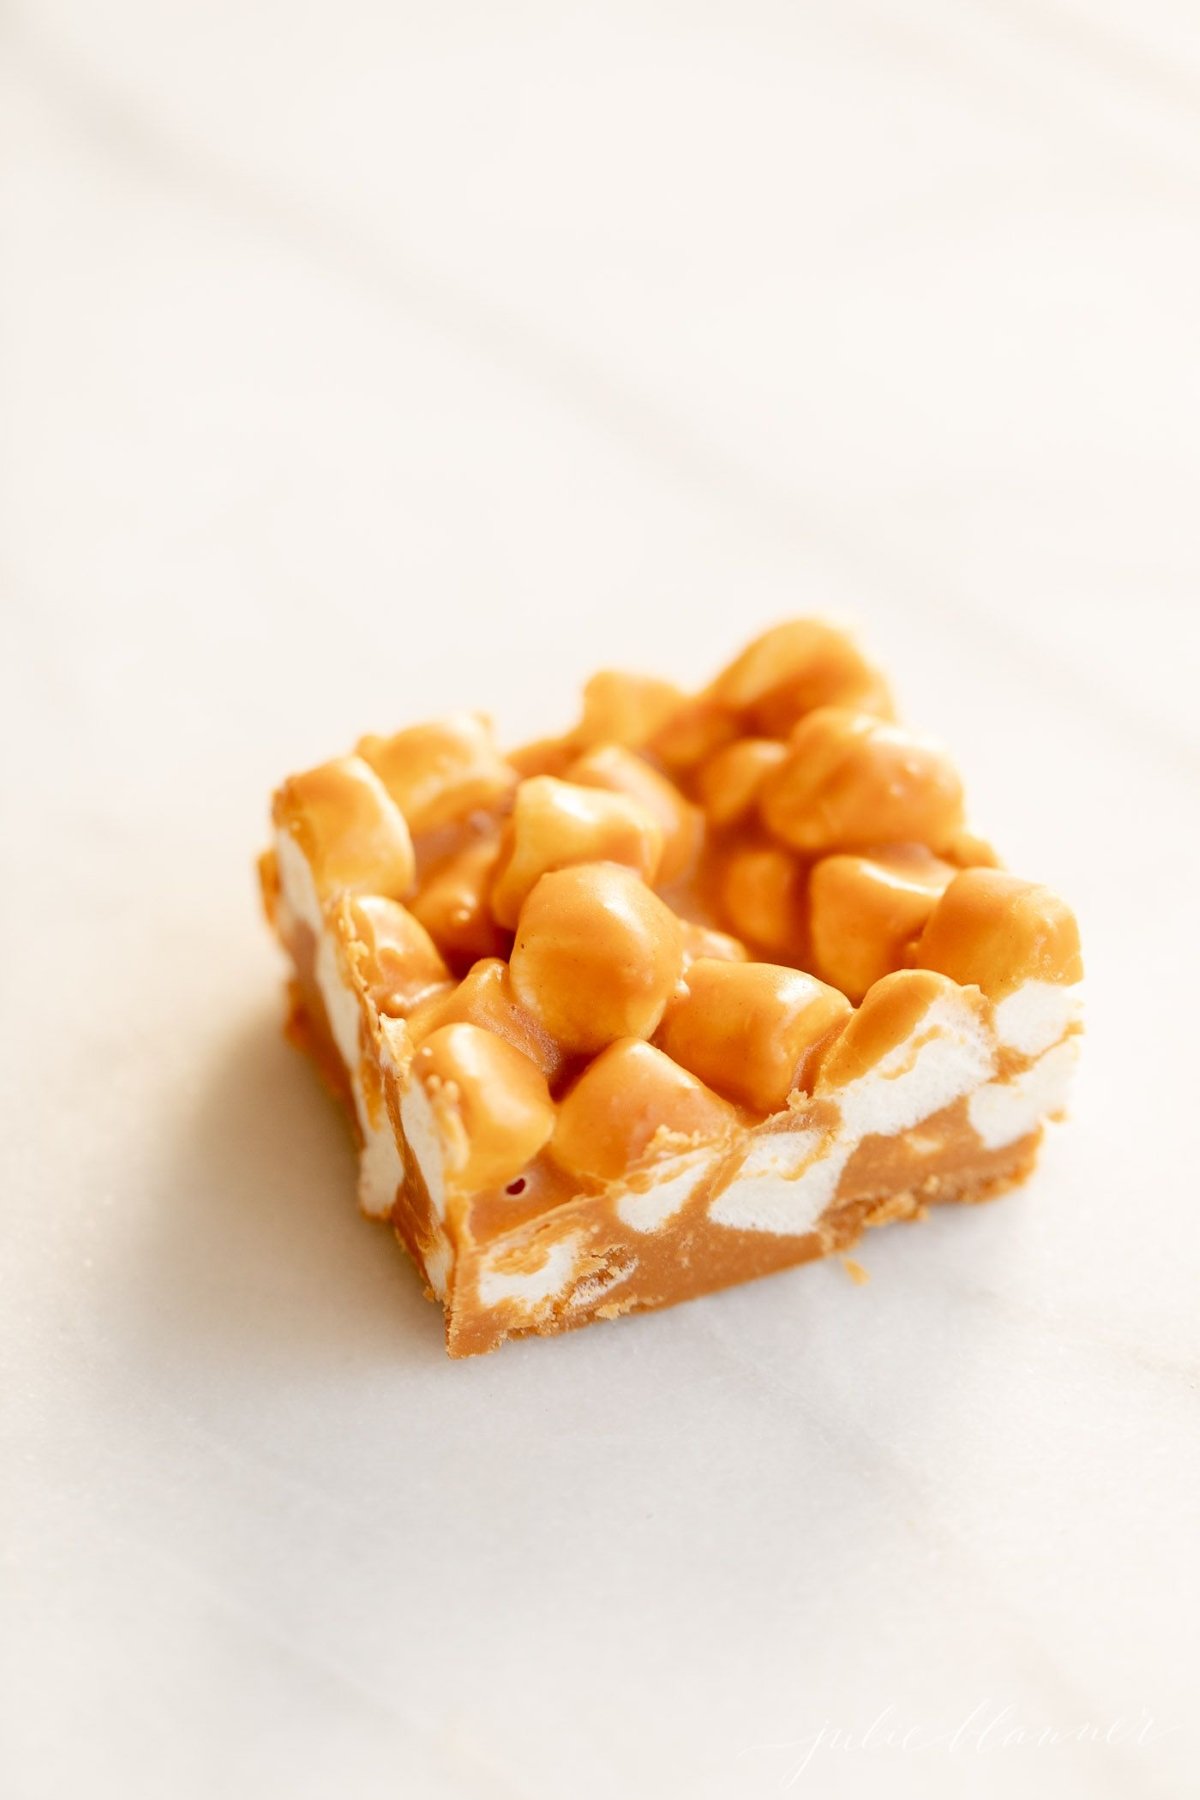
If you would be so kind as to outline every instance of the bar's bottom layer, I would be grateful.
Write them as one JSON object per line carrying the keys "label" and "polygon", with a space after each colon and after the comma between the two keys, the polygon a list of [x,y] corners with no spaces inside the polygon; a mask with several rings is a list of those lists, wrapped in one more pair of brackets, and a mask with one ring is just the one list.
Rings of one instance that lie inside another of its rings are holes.
{"label": "bar's bottom layer", "polygon": [[[829,1203],[807,1230],[793,1232],[713,1226],[710,1189],[690,1170],[688,1201],[651,1224],[667,1182],[631,1189],[621,1207],[606,1195],[581,1195],[492,1242],[460,1244],[454,1254],[444,1239],[431,1239],[429,1191],[396,1117],[383,1119],[396,1137],[397,1192],[390,1214],[367,1208],[368,1216],[387,1219],[422,1276],[425,1294],[445,1307],[447,1350],[459,1357],[489,1352],[510,1337],[556,1334],[590,1322],[663,1307],[854,1248],[869,1226],[925,1218],[931,1206],[985,1202],[1025,1180],[1037,1160],[1042,1125],[997,1149],[984,1149],[970,1126],[965,1097],[921,1122],[920,1133],[898,1140],[864,1140]],[[292,982],[286,1035],[315,1062],[325,1084],[341,1103],[359,1147],[366,1155],[358,1109],[315,983]],[[631,1204],[643,1203],[638,1222],[630,1225]]]}

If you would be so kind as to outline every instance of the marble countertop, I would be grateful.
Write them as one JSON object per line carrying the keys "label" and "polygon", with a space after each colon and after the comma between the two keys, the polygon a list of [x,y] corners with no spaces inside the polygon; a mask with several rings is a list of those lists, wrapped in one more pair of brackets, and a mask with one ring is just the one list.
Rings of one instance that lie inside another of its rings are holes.
{"label": "marble countertop", "polygon": [[[1149,1800],[1195,1792],[1197,1639],[1196,831],[1200,416],[1200,25],[1183,0],[951,0],[417,7],[330,0],[17,0],[0,28],[2,764],[5,842],[0,1434],[0,1787],[15,1800],[354,1796],[354,1800],[751,1800],[771,1794]],[[280,964],[257,915],[251,870],[274,780],[356,738],[463,702],[490,708],[510,738],[565,724],[571,690],[600,662],[702,678],[762,624],[806,609],[850,616],[894,675],[908,716],[955,747],[979,818],[1011,861],[1077,902],[1089,963],[1089,1034],[1074,1110],[1027,1189],[997,1205],[872,1235],[862,1289],[835,1262],[651,1316],[452,1365],[404,1258],[353,1212],[351,1153],[338,1120],[278,1034]]]}

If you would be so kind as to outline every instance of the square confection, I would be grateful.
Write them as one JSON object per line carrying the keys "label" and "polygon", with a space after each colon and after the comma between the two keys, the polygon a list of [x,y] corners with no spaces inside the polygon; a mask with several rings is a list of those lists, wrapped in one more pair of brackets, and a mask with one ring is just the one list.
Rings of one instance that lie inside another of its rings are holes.
{"label": "square confection", "polygon": [[274,798],[275,843],[260,862],[267,913],[294,969],[288,1027],[344,1105],[361,1152],[359,1203],[366,1214],[391,1223],[445,1313],[447,1348],[456,1357],[491,1350],[509,1336],[560,1330],[678,1301],[850,1247],[868,1225],[923,1216],[930,1203],[987,1199],[1029,1173],[1047,1120],[1061,1112],[1078,1043],[1079,939],[1072,912],[1051,892],[1000,870],[993,850],[966,825],[960,781],[943,751],[895,723],[887,685],[845,634],[816,621],[792,621],[759,638],[697,696],[652,678],[605,671],[586,685],[580,722],[562,736],[503,754],[485,717],[469,712],[359,742],[354,752],[287,780]]}

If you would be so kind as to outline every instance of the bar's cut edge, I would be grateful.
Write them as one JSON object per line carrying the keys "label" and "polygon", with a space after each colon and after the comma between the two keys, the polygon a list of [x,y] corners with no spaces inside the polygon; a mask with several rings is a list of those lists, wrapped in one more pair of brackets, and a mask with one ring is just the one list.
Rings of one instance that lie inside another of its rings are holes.
{"label": "bar's cut edge", "polygon": [[[916,1215],[940,1200],[986,1198],[1026,1177],[1047,1119],[1062,1111],[1076,1056],[1082,985],[1027,979],[999,1002],[941,976],[942,992],[875,1068],[836,1091],[818,1092],[806,1110],[819,1116],[834,1101],[837,1123],[806,1123],[804,1106],[771,1116],[723,1148],[701,1147],[576,1198],[482,1246],[456,1244],[447,1206],[442,1147],[433,1111],[419,1084],[385,1054],[380,1061],[393,1095],[371,1098],[363,1082],[364,1051],[380,1027],[369,997],[354,984],[320,901],[312,867],[296,837],[283,825],[276,833],[278,935],[289,948],[297,928],[313,936],[312,980],[301,984],[306,1008],[320,1007],[317,1031],[340,1060],[360,1149],[359,1204],[368,1217],[392,1220],[435,1297],[447,1307],[447,1344],[454,1355],[492,1349],[507,1336],[554,1329],[673,1301],[649,1291],[621,1297],[639,1267],[636,1249],[597,1240],[597,1221],[618,1219],[630,1244],[651,1244],[669,1228],[682,1242],[713,1226],[729,1235],[730,1273],[688,1290],[697,1294],[851,1246],[868,1225]],[[888,1140],[912,1160],[914,1181],[873,1195],[846,1195],[844,1179],[858,1152],[875,1140]],[[982,1153],[973,1179],[919,1175],[922,1155],[935,1155],[940,1143],[922,1140],[932,1122],[950,1119],[953,1129],[969,1129]],[[395,1217],[414,1176],[428,1206],[423,1232]],[[747,1239],[762,1238],[761,1267],[745,1267]],[[469,1320],[468,1298],[486,1317]]]}

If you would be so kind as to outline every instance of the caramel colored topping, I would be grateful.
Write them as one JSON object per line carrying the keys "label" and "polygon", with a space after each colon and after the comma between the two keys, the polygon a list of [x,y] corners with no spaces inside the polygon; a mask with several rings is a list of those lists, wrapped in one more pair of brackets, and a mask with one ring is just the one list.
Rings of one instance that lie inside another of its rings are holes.
{"label": "caramel colored topping", "polygon": [[277,827],[294,839],[310,865],[318,894],[323,901],[344,891],[374,893],[400,899],[408,897],[414,884],[415,862],[408,825],[376,774],[360,757],[339,758],[286,781],[275,797],[273,815]]}
{"label": "caramel colored topping", "polygon": [[508,752],[507,759],[521,780],[540,775],[562,776],[577,753],[576,747],[569,738],[545,738],[532,741]]}
{"label": "caramel colored topping", "polygon": [[962,869],[976,867],[997,868],[1001,867],[1001,859],[992,844],[967,825],[946,846],[942,855],[955,866]]}
{"label": "caramel colored topping", "polygon": [[[881,674],[871,670],[860,682],[849,680],[843,685],[830,684],[830,703],[857,713],[870,715],[884,722],[892,721],[896,715],[890,689]],[[781,738],[789,736],[810,710],[808,702],[811,689],[803,683],[797,693],[783,689],[753,710],[752,717],[756,726],[764,732]]]}
{"label": "caramel colored topping", "polygon": [[683,996],[674,1002],[663,1021],[658,1040],[668,1055],[717,1091],[763,1115],[781,1109],[792,1091],[807,1084],[812,1056],[850,1016],[852,1010],[846,997],[805,972],[773,964],[700,961],[687,971]]}
{"label": "caramel colored topping", "polygon": [[277,921],[280,893],[280,881],[277,856],[273,849],[268,849],[260,854],[257,860],[257,870],[261,900],[268,925],[274,929]]}
{"label": "caramel colored topping", "polygon": [[426,1038],[413,1057],[412,1070],[431,1102],[441,1133],[448,1177],[461,1193],[505,1185],[519,1174],[551,1137],[556,1115],[544,1075],[519,1049],[490,1031],[470,1023],[450,1023]]}
{"label": "caramel colored topping", "polygon": [[754,641],[716,679],[711,690],[716,701],[744,715],[750,728],[768,737],[785,737],[800,718],[818,708],[832,704],[891,717],[891,701],[883,681],[846,634],[817,620],[794,620],[773,628]]}
{"label": "caramel colored topping", "polygon": [[926,970],[902,970],[884,977],[871,988],[858,1008],[850,1016],[845,1028],[821,1056],[816,1091],[823,1093],[842,1086],[868,1073],[892,1050],[915,1033],[923,1017],[939,999],[956,996],[958,989],[943,977]]}
{"label": "caramel colored topping", "polygon": [[681,972],[684,936],[679,920],[631,869],[605,861],[548,873],[540,879],[522,908],[510,962],[513,990],[519,1000],[567,1050],[591,1055],[621,1036],[650,1037],[656,1028]]}
{"label": "caramel colored topping", "polygon": [[551,1151],[558,1164],[575,1174],[613,1181],[649,1157],[719,1139],[734,1128],[738,1120],[732,1108],[662,1052],[638,1038],[626,1038],[613,1043],[589,1064],[560,1105]]}
{"label": "caramel colored topping", "polygon": [[953,867],[920,846],[896,846],[868,857],[843,853],[820,860],[812,869],[809,888],[811,944],[816,968],[823,978],[841,989],[857,1003],[876,980],[903,966],[906,947],[920,930],[944,888],[956,873]]}
{"label": "caramel colored topping", "polygon": [[491,894],[492,913],[500,924],[514,928],[526,898],[543,874],[582,864],[604,861],[626,865],[649,882],[656,875],[661,860],[663,839],[660,826],[647,808],[628,796],[539,775],[521,783],[503,838]]}
{"label": "caramel colored topping", "polygon": [[960,872],[946,888],[916,945],[915,958],[920,967],[938,971],[964,985],[977,985],[991,1000],[1000,1000],[1028,979],[1067,984],[1083,978],[1078,928],[1072,911],[1050,890],[995,869],[974,868]]}
{"label": "caramel colored topping", "polygon": [[415,833],[425,832],[463,818],[473,811],[495,809],[516,785],[517,773],[501,756],[494,743],[490,722],[481,714],[459,713],[435,722],[406,729],[386,739],[371,735],[361,740],[357,751],[376,771]]}
{"label": "caramel colored topping", "polygon": [[576,743],[584,747],[609,743],[637,748],[645,744],[683,704],[685,695],[671,683],[652,677],[606,670],[599,672],[588,681],[583,691],[583,713],[581,723],[573,735]]}
{"label": "caramel colored topping", "polygon": [[410,908],[437,943],[443,954],[459,965],[470,964],[483,957],[501,955],[507,949],[508,937],[492,916],[490,904],[491,883],[499,855],[499,842],[493,837],[472,843],[441,861],[429,873]]}
{"label": "caramel colored topping", "polygon": [[447,1024],[463,1021],[486,1029],[509,1042],[539,1068],[548,1081],[555,1078],[564,1060],[561,1049],[528,1010],[520,1005],[513,994],[508,965],[501,959],[489,958],[477,962],[460,983],[432,996],[411,1015],[408,1026],[414,1042],[419,1043]]}
{"label": "caramel colored topping", "polygon": [[809,714],[795,729],[786,761],[764,783],[760,806],[763,820],[776,836],[796,850],[815,855],[904,842],[919,843],[937,851],[953,841],[963,826],[961,781],[943,752],[912,734],[864,714],[827,706]]}
{"label": "caramel colored topping", "polygon": [[766,777],[786,759],[787,747],[774,739],[749,737],[739,739],[717,751],[702,764],[696,774],[696,792],[710,824],[717,828],[729,826],[747,817],[754,809],[761,786]]}
{"label": "caramel colored topping", "polygon": [[571,764],[565,774],[572,783],[624,795],[638,802],[657,821],[662,833],[662,851],[655,884],[665,887],[687,874],[695,863],[703,835],[703,817],[697,808],[684,799],[676,786],[641,757],[615,742],[595,746]]}
{"label": "caramel colored topping", "polygon": [[747,948],[738,938],[708,926],[682,919],[685,973],[689,965],[700,958],[746,962],[749,955]]}
{"label": "caramel colored topping", "polygon": [[674,775],[685,773],[712,756],[721,748],[738,738],[737,718],[726,708],[704,696],[687,702],[649,739],[648,748]]}
{"label": "caramel colored topping", "polygon": [[785,961],[792,958],[803,936],[804,878],[801,867],[790,853],[776,846],[757,847],[749,845],[731,850],[717,867],[716,892],[721,912],[739,937],[771,956]]}
{"label": "caramel colored topping", "polygon": [[405,1017],[420,1001],[449,982],[449,971],[427,931],[403,905],[379,895],[342,898],[337,907],[333,921],[349,966],[359,987],[366,992],[379,1012],[392,1017]]}

